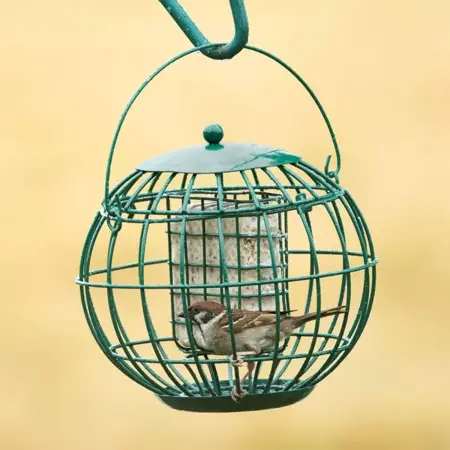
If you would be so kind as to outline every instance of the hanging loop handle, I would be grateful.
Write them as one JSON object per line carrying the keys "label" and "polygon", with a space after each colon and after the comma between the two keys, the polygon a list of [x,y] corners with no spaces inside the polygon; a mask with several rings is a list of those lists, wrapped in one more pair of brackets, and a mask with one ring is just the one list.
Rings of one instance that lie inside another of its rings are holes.
{"label": "hanging loop handle", "polygon": [[[249,27],[247,15],[244,3],[244,0],[230,0],[230,4],[234,21],[235,31],[235,36],[231,42],[216,47],[208,48],[202,48],[200,51],[206,56],[210,58],[219,60],[230,59],[236,55],[244,48],[248,41],[249,33]],[[177,0],[159,0],[181,29],[195,47],[202,47],[211,43],[202,33],[186,12],[178,2]]]}
{"label": "hanging loop handle", "polygon": [[[110,149],[107,163],[105,183],[105,198],[103,204],[104,210],[108,213],[114,213],[112,205],[114,202],[114,196],[110,192],[110,180],[112,164],[117,142],[123,125],[128,114],[136,100],[149,83],[167,68],[179,60],[193,53],[201,51],[210,48],[217,48],[226,44],[207,44],[200,47],[196,47],[179,54],[168,61],[160,67],[145,80],[134,94],[122,114],[116,129]],[[339,173],[341,166],[341,156],[336,137],[330,121],[317,97],[311,88],[301,76],[292,68],[276,56],[262,49],[255,47],[246,45],[244,48],[248,50],[265,56],[284,68],[305,88],[319,110],[322,117],[326,124],[334,148],[336,159],[336,166],[334,170],[330,171],[331,154],[326,158],[325,171],[326,175],[334,179],[339,183]]]}

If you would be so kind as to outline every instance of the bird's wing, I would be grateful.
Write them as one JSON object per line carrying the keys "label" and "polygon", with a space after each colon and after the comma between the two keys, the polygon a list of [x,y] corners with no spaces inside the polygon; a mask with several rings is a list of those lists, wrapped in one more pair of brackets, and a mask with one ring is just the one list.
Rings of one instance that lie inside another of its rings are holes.
{"label": "bird's wing", "polygon": [[[262,312],[254,311],[236,310],[232,310],[232,316],[234,333],[237,334],[249,329],[272,324],[276,323],[277,318],[275,312]],[[227,331],[229,323],[228,320],[228,316],[226,313],[219,322],[218,326],[223,329]]]}
{"label": "bird's wing", "polygon": [[[298,310],[288,310],[286,311],[280,311],[279,314],[283,317],[293,312],[295,312]],[[262,311],[266,314],[277,314],[277,312],[275,311]]]}

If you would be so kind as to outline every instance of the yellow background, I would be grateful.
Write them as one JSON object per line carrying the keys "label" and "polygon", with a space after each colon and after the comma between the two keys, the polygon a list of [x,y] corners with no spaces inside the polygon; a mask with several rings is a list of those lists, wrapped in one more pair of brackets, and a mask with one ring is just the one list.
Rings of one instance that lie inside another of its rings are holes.
{"label": "yellow background", "polygon": [[[305,401],[282,410],[230,415],[199,415],[172,411],[117,370],[103,357],[86,326],[74,280],[85,233],[101,201],[107,152],[115,126],[128,99],[148,73],[190,45],[156,0],[2,1],[0,19],[0,105],[1,269],[0,448],[7,450],[140,449],[303,449],[307,450],[450,449],[449,255],[450,101],[450,3],[442,0],[345,0],[299,1],[247,0],[252,43],[272,51],[293,65],[314,88],[334,124],[343,154],[342,184],[354,194],[371,228],[380,260],[378,289],[373,314],[361,341],[346,362]],[[200,56],[190,57],[155,82],[132,112],[119,145],[113,176],[115,182],[147,157],[201,140],[201,127],[210,122],[221,122],[229,139],[280,145],[322,168],[331,146],[324,126],[304,92],[281,70],[263,58],[244,53],[231,62],[214,62]],[[228,40],[233,29],[227,0],[187,0],[183,3],[211,40]]]}

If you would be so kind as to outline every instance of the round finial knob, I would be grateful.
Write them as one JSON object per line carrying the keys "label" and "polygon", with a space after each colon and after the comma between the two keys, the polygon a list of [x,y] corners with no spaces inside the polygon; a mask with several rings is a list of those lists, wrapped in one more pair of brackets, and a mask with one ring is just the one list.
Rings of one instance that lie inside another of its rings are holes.
{"label": "round finial knob", "polygon": [[206,141],[211,145],[215,145],[220,143],[224,135],[223,129],[220,125],[216,124],[211,124],[213,125],[209,125],[203,130],[203,135]]}

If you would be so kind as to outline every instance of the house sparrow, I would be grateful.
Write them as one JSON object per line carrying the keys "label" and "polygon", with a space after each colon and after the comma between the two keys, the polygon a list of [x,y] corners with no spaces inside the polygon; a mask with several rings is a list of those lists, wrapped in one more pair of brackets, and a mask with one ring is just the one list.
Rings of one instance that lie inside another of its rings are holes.
{"label": "house sparrow", "polygon": [[[252,311],[240,309],[231,309],[237,357],[237,360],[230,356],[230,363],[236,367],[242,367],[244,363],[242,359],[243,356],[256,355],[275,349],[276,323],[277,319],[276,312],[262,311]],[[188,306],[187,317],[195,325],[194,334],[201,338],[203,348],[220,355],[232,355],[232,347],[229,329],[227,308],[219,303],[208,301],[201,301]],[[291,335],[295,330],[308,322],[316,319],[316,312],[309,313],[302,316],[295,317],[287,315],[292,311],[280,312],[280,333],[279,337],[280,343]],[[325,310],[320,312],[320,317],[324,317],[347,312],[345,305]],[[243,389],[239,394],[234,387],[230,395],[234,401],[238,401],[247,394]],[[247,362],[248,371],[241,380],[241,385],[251,374],[255,367],[255,362]],[[182,311],[178,316],[181,318],[186,317]]]}

